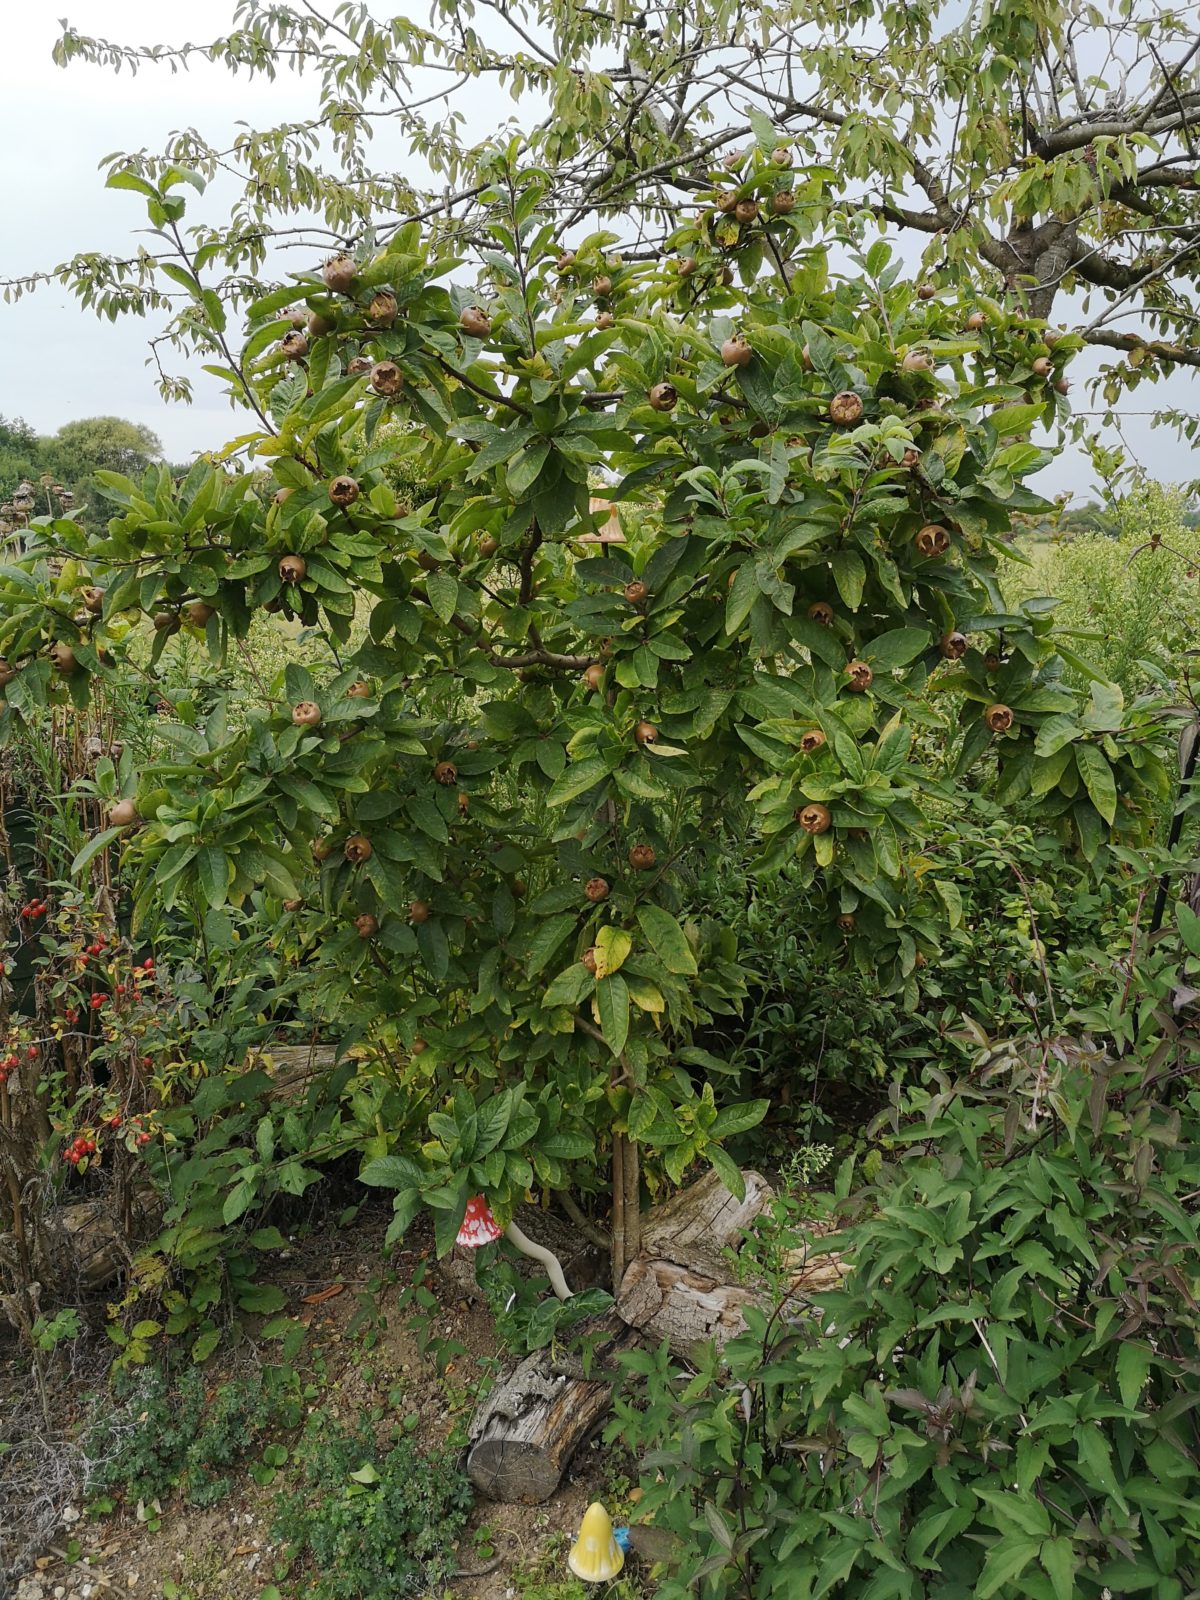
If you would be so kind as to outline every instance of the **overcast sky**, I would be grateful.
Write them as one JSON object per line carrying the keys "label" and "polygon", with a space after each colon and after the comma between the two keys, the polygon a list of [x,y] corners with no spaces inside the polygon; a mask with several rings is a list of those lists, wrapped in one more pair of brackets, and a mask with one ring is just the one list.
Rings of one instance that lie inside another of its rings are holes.
{"label": "overcast sky", "polygon": [[[275,83],[234,77],[221,67],[196,66],[185,74],[148,66],[133,77],[76,63],[64,71],[54,66],[50,56],[61,14],[81,32],[131,43],[207,41],[232,27],[233,0],[189,0],[185,7],[150,0],[7,0],[0,77],[0,277],[51,266],[80,251],[128,252],[144,216],[139,196],[104,189],[98,161],[116,150],[158,149],[169,131],[193,126],[211,140],[228,141],[240,120],[260,125],[307,114],[313,106],[312,81],[283,74]],[[133,318],[100,322],[64,289],[52,285],[13,305],[0,304],[0,415],[24,417],[38,432],[52,432],[68,420],[104,413],[121,415],[152,427],[174,461],[222,443],[240,429],[214,383],[200,373],[192,406],[166,405],[159,397],[147,357],[147,339],[157,328]],[[1200,456],[1141,413],[1168,402],[1195,410],[1196,378],[1183,372],[1168,384],[1143,387],[1131,400],[1124,430],[1127,445],[1151,474],[1172,483],[1200,477]],[[1092,481],[1083,453],[1072,450],[1037,485],[1046,493],[1088,494]],[[486,82],[474,83],[467,104],[479,132],[511,114],[511,102]],[[1073,398],[1082,409],[1089,405],[1084,383],[1076,380]],[[423,2],[410,0],[408,13],[426,20]],[[1080,380],[1088,369],[1082,357],[1071,371]],[[412,168],[406,149],[394,159]]]}

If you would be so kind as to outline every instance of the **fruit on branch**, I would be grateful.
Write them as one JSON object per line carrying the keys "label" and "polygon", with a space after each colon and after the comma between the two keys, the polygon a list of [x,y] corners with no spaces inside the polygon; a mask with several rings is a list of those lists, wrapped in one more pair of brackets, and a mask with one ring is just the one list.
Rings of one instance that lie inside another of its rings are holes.
{"label": "fruit on branch", "polygon": [[925,557],[935,557],[944,554],[950,545],[950,536],[948,530],[940,525],[930,524],[920,528],[914,538],[914,542],[921,555]]}
{"label": "fruit on branch", "polygon": [[916,292],[919,299],[923,301],[927,301],[935,297],[937,290],[936,285],[930,282],[926,281],[919,284]]}
{"label": "fruit on branch", "polygon": [[360,376],[371,371],[375,363],[372,357],[364,354],[359,354],[352,358],[347,365],[347,374],[354,376]]}
{"label": "fruit on branch", "polygon": [[632,580],[624,586],[624,596],[628,603],[637,606],[644,604],[649,594],[647,586],[639,580]]}
{"label": "fruit on branch", "polygon": [[327,835],[317,839],[313,840],[310,847],[314,859],[318,861],[326,861],[332,856],[335,846],[332,836]]}
{"label": "fruit on branch", "polygon": [[304,901],[300,898],[291,898],[282,901],[282,908],[286,913],[293,914],[302,909]]}
{"label": "fruit on branch", "polygon": [[615,325],[615,319],[612,313],[608,311],[602,311],[595,316],[594,321],[594,325],[597,330],[604,331],[612,329]]}
{"label": "fruit on branch", "polygon": [[678,403],[678,393],[676,387],[669,382],[661,382],[652,386],[648,393],[648,400],[652,409],[659,412],[671,412]]}
{"label": "fruit on branch", "polygon": [[858,423],[864,415],[864,405],[860,396],[852,391],[842,391],[834,396],[829,404],[828,413],[831,420],[837,425],[846,426]]}
{"label": "fruit on branch", "polygon": [[183,614],[190,626],[202,629],[215,614],[215,608],[203,600],[194,600],[185,605],[183,609]]}
{"label": "fruit on branch", "polygon": [[647,844],[640,844],[632,847],[628,853],[628,860],[631,867],[638,871],[646,871],[652,869],[656,861],[656,854],[653,848]]}
{"label": "fruit on branch", "polygon": [[873,681],[873,670],[867,662],[860,660],[851,660],[845,669],[848,679],[847,688],[853,693],[866,693]]}
{"label": "fruit on branch", "polygon": [[365,680],[359,680],[355,681],[348,686],[346,693],[348,697],[358,699],[367,699],[372,698],[373,692],[370,684]]}
{"label": "fruit on branch", "polygon": [[427,1043],[422,1036],[416,1036],[414,1039],[410,1048],[410,1054],[415,1057],[423,1053],[428,1048]]}
{"label": "fruit on branch", "polygon": [[398,313],[398,304],[395,294],[388,288],[379,289],[372,297],[367,308],[367,319],[373,327],[390,327],[396,320]]}
{"label": "fruit on branch", "polygon": [[982,311],[976,310],[967,317],[965,326],[967,330],[973,332],[981,330],[986,324],[987,319],[985,315]]}
{"label": "fruit on branch", "polygon": [[1031,364],[1031,370],[1037,377],[1044,378],[1049,377],[1053,370],[1053,364],[1049,357],[1038,357]]}
{"label": "fruit on branch", "polygon": [[104,589],[90,585],[82,591],[83,604],[88,612],[94,615],[98,615],[102,612],[104,597]]}
{"label": "fruit on branch", "polygon": [[137,825],[141,820],[133,800],[128,798],[117,801],[110,809],[108,813],[108,824],[113,827],[124,828]]}
{"label": "fruit on branch", "polygon": [[309,347],[308,340],[302,331],[295,329],[285,334],[278,347],[281,354],[291,361],[301,361],[309,354]]}
{"label": "fruit on branch", "polygon": [[343,849],[344,859],[353,864],[360,864],[370,859],[373,853],[373,848],[369,840],[364,834],[359,833],[350,835],[346,840]]}
{"label": "fruit on branch", "polygon": [[385,397],[393,396],[403,387],[404,379],[401,371],[397,364],[389,360],[376,362],[370,369],[370,385],[374,392]]}
{"label": "fruit on branch", "polygon": [[597,952],[596,947],[592,946],[585,950],[580,958],[581,962],[594,978],[597,974],[598,969]]}
{"label": "fruit on branch", "polygon": [[609,297],[612,293],[613,285],[611,277],[605,274],[595,276],[592,283],[592,291],[595,297],[601,299]]}
{"label": "fruit on branch", "polygon": [[333,293],[348,294],[351,290],[357,275],[357,266],[353,259],[344,254],[340,253],[329,258],[325,263],[322,270],[322,277],[328,289]]}
{"label": "fruit on branch", "polygon": [[322,720],[322,714],[320,708],[314,701],[300,701],[292,708],[292,722],[299,727],[315,728],[319,726]]}
{"label": "fruit on branch", "polygon": [[722,361],[728,368],[745,368],[753,358],[753,348],[743,334],[737,334],[722,343],[720,353]]}
{"label": "fruit on branch", "polygon": [[832,607],[824,601],[817,601],[808,607],[807,614],[810,620],[824,627],[828,627],[833,624],[835,615]]}
{"label": "fruit on branch", "polygon": [[961,660],[965,655],[968,648],[968,641],[966,636],[958,630],[945,633],[939,640],[939,650],[944,659],[955,661]]}
{"label": "fruit on branch", "polygon": [[441,786],[448,787],[456,784],[458,774],[456,765],[452,761],[444,760],[437,763],[433,770],[433,778]]}
{"label": "fruit on branch", "polygon": [[800,750],[806,754],[812,754],[827,743],[825,732],[816,728],[805,731],[800,740]]}
{"label": "fruit on branch", "polygon": [[734,213],[737,222],[744,224],[749,224],[756,220],[758,215],[758,205],[755,199],[748,197],[738,200]]}
{"label": "fruit on branch", "polygon": [[181,620],[179,614],[174,611],[161,611],[154,614],[153,619],[153,625],[156,631],[171,634],[177,633],[181,626]]}
{"label": "fruit on branch", "polygon": [[696,272],[698,265],[696,258],[691,256],[681,257],[678,263],[678,271],[680,276],[684,278],[691,277]]}
{"label": "fruit on branch", "polygon": [[854,931],[856,924],[856,919],[852,913],[841,913],[836,920],[838,929],[844,934],[848,934]]}
{"label": "fruit on branch", "polygon": [[735,190],[725,190],[718,193],[716,204],[718,211],[724,215],[732,215],[736,210],[738,203],[738,196]]}
{"label": "fruit on branch", "polygon": [[278,573],[281,580],[287,584],[298,584],[305,578],[307,571],[307,564],[304,558],[299,555],[293,554],[282,557],[278,565]]}
{"label": "fruit on branch", "polygon": [[491,332],[491,321],[487,313],[475,305],[464,308],[460,315],[459,324],[461,329],[471,337],[482,339],[488,337]]}
{"label": "fruit on branch", "polygon": [[569,250],[564,250],[558,257],[555,264],[557,272],[565,274],[572,270],[576,262],[576,252]]}
{"label": "fruit on branch", "polygon": [[76,670],[78,663],[74,652],[69,645],[61,641],[56,641],[50,648],[49,653],[50,659],[55,670],[62,675],[69,675]]}
{"label": "fruit on branch", "polygon": [[274,492],[272,499],[274,504],[281,506],[296,493],[296,488],[294,485],[282,486]]}
{"label": "fruit on branch", "polygon": [[584,890],[586,898],[592,903],[598,903],[607,898],[610,892],[610,884],[602,877],[597,876],[588,880]]}
{"label": "fruit on branch", "polygon": [[773,213],[777,216],[789,215],[795,208],[795,196],[792,190],[778,190],[772,196],[771,205]]}
{"label": "fruit on branch", "polygon": [[344,474],[331,479],[327,491],[330,502],[336,507],[347,508],[356,502],[361,494],[358,482],[351,476]]}
{"label": "fruit on branch", "polygon": [[990,675],[998,671],[1003,664],[1003,658],[997,652],[989,652],[985,655],[984,662],[985,671]]}
{"label": "fruit on branch", "polygon": [[920,458],[920,451],[914,447],[909,447],[904,452],[899,464],[903,468],[911,471],[919,464]]}
{"label": "fruit on branch", "polygon": [[902,369],[907,372],[932,372],[934,364],[933,360],[929,353],[921,350],[911,350],[906,353],[902,360]]}
{"label": "fruit on branch", "polygon": [[306,325],[307,332],[310,339],[317,339],[325,337],[336,332],[337,324],[335,319],[314,311],[309,315]]}
{"label": "fruit on branch", "polygon": [[427,551],[421,550],[416,557],[418,566],[426,572],[431,573],[440,570],[440,562]]}
{"label": "fruit on branch", "polygon": [[481,558],[489,559],[495,555],[499,547],[498,541],[492,535],[484,535],[478,542],[478,552]]}
{"label": "fruit on branch", "polygon": [[0,658],[0,689],[4,688],[16,678],[17,674],[17,670],[10,665],[5,659]]}
{"label": "fruit on branch", "polygon": [[1071,385],[1069,380],[1064,377],[1057,380],[1054,385],[1055,390],[1060,394],[1066,396],[1070,391]]}
{"label": "fruit on branch", "polygon": [[827,832],[831,825],[832,819],[830,809],[823,804],[811,802],[794,811],[794,818],[804,832],[810,835],[818,835]]}
{"label": "fruit on branch", "polygon": [[409,920],[412,925],[421,925],[428,920],[430,913],[430,908],[427,902],[420,899],[414,899],[409,906]]}
{"label": "fruit on branch", "polygon": [[657,727],[648,721],[639,721],[634,730],[635,741],[642,746],[657,742],[659,736]]}
{"label": "fruit on branch", "polygon": [[586,668],[582,675],[582,681],[586,687],[593,691],[599,691],[603,687],[605,671],[602,665],[595,663]]}
{"label": "fruit on branch", "polygon": [[771,162],[775,167],[788,168],[793,164],[793,153],[788,147],[778,146],[771,151]]}
{"label": "fruit on branch", "polygon": [[366,940],[374,937],[378,932],[379,924],[376,917],[368,913],[362,913],[355,918],[353,924],[360,939]]}
{"label": "fruit on branch", "polygon": [[1001,703],[995,703],[986,708],[983,719],[987,727],[994,733],[1002,733],[1007,731],[1012,727],[1014,720],[1014,714],[1011,708]]}

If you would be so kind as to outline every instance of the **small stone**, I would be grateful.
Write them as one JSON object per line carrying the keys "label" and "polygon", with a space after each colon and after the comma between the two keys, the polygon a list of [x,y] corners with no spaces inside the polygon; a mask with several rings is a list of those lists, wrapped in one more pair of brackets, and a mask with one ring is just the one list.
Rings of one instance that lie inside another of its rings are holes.
{"label": "small stone", "polygon": [[80,1519],[81,1513],[77,1507],[69,1505],[62,1510],[61,1519],[64,1524],[69,1525],[73,1524]]}

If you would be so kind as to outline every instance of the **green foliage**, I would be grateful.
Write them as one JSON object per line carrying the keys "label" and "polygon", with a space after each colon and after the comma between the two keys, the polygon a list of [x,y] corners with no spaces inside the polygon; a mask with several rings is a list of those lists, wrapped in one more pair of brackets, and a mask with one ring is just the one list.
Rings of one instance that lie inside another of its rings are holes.
{"label": "green foliage", "polygon": [[208,1376],[193,1366],[173,1373],[165,1364],[117,1374],[113,1396],[95,1400],[83,1447],[88,1463],[87,1495],[93,1502],[110,1507],[115,1496],[129,1504],[166,1500],[177,1488],[188,1505],[211,1506],[230,1491],[232,1470],[273,1431],[298,1427],[304,1412],[296,1372],[288,1367],[255,1368],[228,1376],[214,1386]]}
{"label": "green foliage", "polygon": [[115,417],[104,416],[78,420],[62,425],[54,436],[39,436],[22,420],[0,418],[0,501],[9,501],[21,480],[31,481],[35,488],[35,514],[56,513],[60,499],[40,481],[47,476],[53,484],[67,489],[74,498],[72,516],[97,532],[103,529],[106,512],[96,476],[97,471],[139,473],[162,455],[162,444],[150,428]]}
{"label": "green foliage", "polygon": [[279,1496],[272,1536],[286,1543],[292,1563],[302,1562],[313,1570],[306,1592],[316,1600],[382,1600],[423,1593],[453,1571],[455,1550],[474,1497],[453,1449],[422,1452],[408,1435],[398,1435],[385,1447],[377,1443],[367,1424],[352,1432],[315,1415],[297,1447],[298,1475],[295,1485]]}
{"label": "green foliage", "polygon": [[[1194,1413],[1200,1340],[1195,1292],[1196,1226],[1188,1204],[1199,1186],[1200,1095],[1165,1104],[1140,1060],[1110,1060],[1097,1051],[1034,1042],[994,1054],[958,1081],[936,1072],[898,1099],[887,1142],[894,1153],[870,1183],[849,1196],[850,1168],[839,1179],[841,1231],[809,1246],[842,1250],[851,1269],[839,1288],[817,1294],[808,1312],[788,1301],[748,1315],[748,1332],[699,1362],[695,1377],[674,1371],[665,1352],[626,1355],[646,1402],[622,1402],[611,1433],[650,1446],[645,1506],[682,1541],[660,1596],[914,1597],[993,1596],[1009,1600],[1065,1600],[1139,1591],[1180,1598],[1195,1588],[1200,1505]],[[807,1233],[788,1226],[788,1243]]]}

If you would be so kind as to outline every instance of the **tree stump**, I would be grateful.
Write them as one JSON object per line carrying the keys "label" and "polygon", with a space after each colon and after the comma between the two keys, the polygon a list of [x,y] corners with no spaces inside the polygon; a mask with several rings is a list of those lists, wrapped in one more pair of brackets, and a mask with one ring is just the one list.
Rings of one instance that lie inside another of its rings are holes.
{"label": "tree stump", "polygon": [[[613,1381],[603,1373],[589,1379],[557,1369],[549,1351],[543,1350],[526,1357],[506,1380],[497,1386],[471,1420],[467,1473],[476,1490],[487,1498],[508,1503],[539,1504],[554,1494],[574,1453],[611,1408]],[[601,1353],[605,1359],[632,1338],[620,1319],[610,1316],[603,1325],[612,1337]]]}

